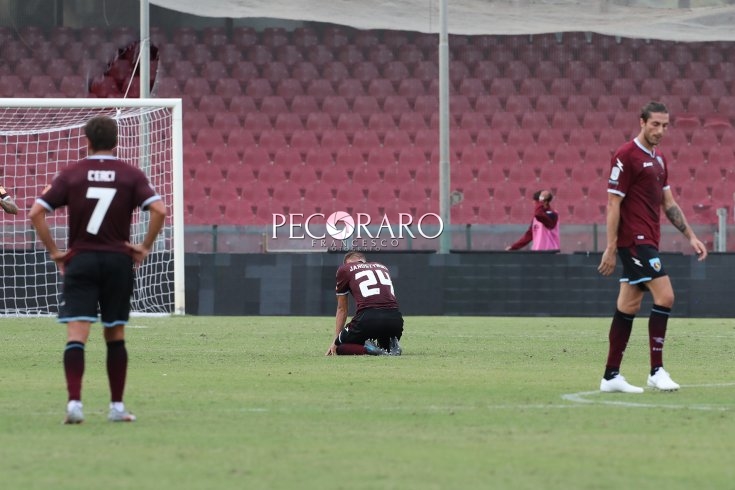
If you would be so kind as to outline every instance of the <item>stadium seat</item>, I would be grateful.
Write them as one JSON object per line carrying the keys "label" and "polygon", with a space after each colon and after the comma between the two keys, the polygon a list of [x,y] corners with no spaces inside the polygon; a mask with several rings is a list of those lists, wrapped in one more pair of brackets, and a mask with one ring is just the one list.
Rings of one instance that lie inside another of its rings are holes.
{"label": "stadium seat", "polygon": [[352,147],[366,155],[370,150],[381,146],[381,139],[377,131],[373,129],[362,129],[355,132],[352,138]]}
{"label": "stadium seat", "polygon": [[416,64],[411,72],[411,77],[422,81],[423,82],[429,82],[438,79],[439,73],[437,64],[432,61],[421,61]]}
{"label": "stadium seat", "polygon": [[336,51],[337,53],[337,60],[343,63],[348,66],[352,66],[358,63],[365,61],[365,58],[362,50],[353,44],[348,44],[339,47]]}
{"label": "stadium seat", "polygon": [[721,97],[729,95],[729,91],[726,85],[724,80],[716,78],[708,78],[710,79],[703,80],[700,91],[701,95],[710,97],[716,100]]}
{"label": "stadium seat", "polygon": [[282,131],[288,138],[295,131],[303,129],[303,124],[300,117],[296,114],[288,112],[277,114],[274,123],[274,129]]}
{"label": "stadium seat", "polygon": [[582,116],[582,120],[581,125],[586,128],[588,128],[599,134],[601,132],[611,127],[611,122],[609,118],[607,113],[597,112],[587,112]]}
{"label": "stadium seat", "polygon": [[683,66],[683,73],[684,77],[696,83],[705,81],[711,78],[711,73],[708,64],[702,61],[692,61]]}
{"label": "stadium seat", "polygon": [[346,65],[339,61],[331,61],[324,64],[321,69],[321,77],[333,83],[337,83],[345,79],[349,78],[349,71]]}
{"label": "stadium seat", "polygon": [[[419,148],[425,151],[431,151],[439,147],[439,133],[437,129],[424,129],[416,132],[414,136],[414,145]],[[450,133],[450,138],[458,131],[455,130]]]}
{"label": "stadium seat", "polygon": [[405,64],[401,61],[397,61],[393,60],[395,61],[390,61],[384,65],[381,70],[381,76],[386,79],[392,82],[397,83],[404,79],[408,78],[411,74]]}
{"label": "stadium seat", "polygon": [[230,76],[235,79],[244,83],[259,77],[259,71],[257,66],[251,60],[243,60],[235,63],[231,68]]}
{"label": "stadium seat", "polygon": [[568,97],[573,94],[577,94],[578,90],[576,85],[574,81],[568,78],[557,78],[559,79],[552,80],[549,86],[548,90],[549,94],[555,95],[564,98]]}
{"label": "stadium seat", "polygon": [[530,166],[537,169],[542,166],[548,165],[551,161],[550,154],[548,148],[538,146],[533,144],[521,148],[521,152],[522,164],[525,166]]}
{"label": "stadium seat", "polygon": [[213,116],[212,123],[212,127],[219,130],[223,132],[228,130],[234,127],[240,126],[240,121],[237,115],[230,112],[225,111],[223,112],[218,112]]}
{"label": "stadium seat", "polygon": [[551,120],[551,127],[554,128],[564,129],[568,131],[575,129],[580,127],[580,117],[574,112],[568,110],[554,113]]}
{"label": "stadium seat", "polygon": [[282,131],[274,129],[266,129],[260,133],[258,141],[260,147],[268,151],[272,155],[274,155],[276,151],[287,146],[287,141],[286,136]]}
{"label": "stadium seat", "polygon": [[334,160],[334,166],[343,169],[350,169],[354,171],[364,168],[366,160],[361,151],[353,147],[347,147],[339,148],[336,152]]}
{"label": "stadium seat", "polygon": [[306,166],[313,168],[317,171],[319,171],[323,168],[328,168],[334,164],[334,158],[331,151],[323,147],[316,147],[308,150],[305,156],[304,162]]}
{"label": "stadium seat", "polygon": [[[211,160],[211,165],[218,167],[222,172],[234,166],[241,166],[241,158],[239,154],[237,146],[221,146],[215,147],[212,151]],[[225,172],[225,176],[229,175]]]}
{"label": "stadium seat", "polygon": [[362,82],[356,79],[351,78],[347,78],[340,81],[336,82],[336,92],[337,94],[346,98],[349,100],[353,100],[357,95],[365,94],[365,92]]}
{"label": "stadium seat", "polygon": [[712,100],[709,96],[692,94],[689,97],[686,108],[688,113],[695,114],[702,116],[715,112],[715,106]]}
{"label": "stadium seat", "polygon": [[262,78],[251,78],[245,84],[244,94],[254,98],[258,101],[269,95],[273,95],[273,89],[269,80]]}
{"label": "stadium seat", "polygon": [[[533,110],[533,106],[531,97],[527,95],[522,95],[511,95],[507,97],[505,104],[505,110],[509,112],[522,114],[522,113],[528,113]],[[523,118],[527,115],[523,114]]]}
{"label": "stadium seat", "polygon": [[306,57],[308,61],[318,67],[321,67],[330,62],[335,60],[334,54],[332,50],[328,47],[321,44],[317,44],[310,49],[306,51]]}
{"label": "stadium seat", "polygon": [[317,148],[319,144],[316,132],[306,129],[298,129],[293,132],[289,141],[290,147],[300,152],[304,155],[312,148]]}
{"label": "stadium seat", "polygon": [[606,95],[605,94],[598,97],[595,105],[595,109],[599,112],[604,113],[608,113],[623,112],[624,110],[621,98],[620,96],[612,94]]}
{"label": "stadium seat", "polygon": [[196,137],[195,142],[198,147],[205,149],[205,151],[210,152],[215,148],[222,146],[225,144],[221,130],[210,127],[205,127],[200,129],[196,133]]}
{"label": "stadium seat", "polygon": [[289,181],[299,187],[299,189],[305,189],[314,184],[317,180],[317,175],[314,168],[306,165],[298,165],[290,168],[289,175]]}
{"label": "stadium seat", "polygon": [[376,130],[382,136],[388,131],[396,128],[396,123],[391,115],[386,113],[379,112],[371,114],[368,118],[367,127],[370,129]]}
{"label": "stadium seat", "polygon": [[[383,144],[385,147],[397,149],[407,148],[412,146],[411,138],[408,132],[400,123],[398,129],[389,130],[386,132],[383,140]],[[354,143],[356,146],[357,135],[356,133]]]}
{"label": "stadium seat", "polygon": [[281,147],[276,150],[274,155],[273,162],[274,166],[281,168],[287,173],[292,168],[303,165],[303,160],[301,154],[298,150],[288,147]]}
{"label": "stadium seat", "polygon": [[[257,112],[257,106],[254,98],[246,95],[233,95],[229,102],[229,111],[236,115],[240,118],[244,120],[249,114]],[[264,115],[266,120],[268,118]]]}
{"label": "stadium seat", "polygon": [[338,150],[349,147],[350,143],[346,132],[340,129],[327,129],[322,132],[320,144],[323,149],[327,150],[333,154],[336,154]]}
{"label": "stadium seat", "polygon": [[708,128],[702,127],[694,130],[691,137],[691,145],[697,147],[708,150],[719,145],[719,139],[716,131],[714,131]]}
{"label": "stadium seat", "polygon": [[382,110],[395,118],[407,113],[412,113],[413,111],[408,97],[400,95],[391,95],[386,97],[383,103]]}
{"label": "stadium seat", "polygon": [[394,149],[384,148],[374,148],[368,152],[367,165],[384,170],[393,167],[397,162]]}
{"label": "stadium seat", "polygon": [[222,131],[228,146],[235,146],[239,148],[244,148],[248,146],[256,146],[256,141],[253,132],[239,126]]}
{"label": "stadium seat", "polygon": [[[487,91],[488,94],[492,95],[496,95],[504,98],[508,96],[517,92],[515,82],[509,78],[496,78],[491,81]],[[482,94],[474,94],[477,96]]]}
{"label": "stadium seat", "polygon": [[524,127],[517,127],[510,130],[507,135],[506,140],[507,144],[515,147],[519,148],[530,145],[535,145],[535,142],[532,131]]}
{"label": "stadium seat", "polygon": [[547,90],[546,85],[542,80],[535,78],[529,78],[521,81],[519,87],[519,94],[525,95],[534,98],[534,99],[540,95],[544,95],[547,94]]}
{"label": "stadium seat", "polygon": [[382,112],[377,98],[371,95],[360,95],[354,98],[352,105],[352,111],[358,114],[363,118],[367,118],[373,114]]}
{"label": "stadium seat", "polygon": [[333,94],[334,90],[331,83],[327,80],[323,79],[316,79],[309,81],[304,93],[315,97],[318,101],[322,101],[326,97]]}
{"label": "stadium seat", "polygon": [[225,112],[227,109],[224,100],[220,95],[216,94],[208,94],[201,97],[198,104],[197,109],[212,117],[219,112]]}
{"label": "stadium seat", "polygon": [[268,115],[264,113],[254,111],[246,113],[242,124],[243,128],[250,130],[257,133],[272,129],[271,121]]}
{"label": "stadium seat", "polygon": [[[73,75],[62,77],[59,83],[59,91],[66,97],[74,98],[75,97],[87,97],[88,87],[86,79],[80,76]],[[2,88],[0,88],[0,96],[6,96]],[[13,95],[17,94],[19,92],[15,92]]]}
{"label": "stadium seat", "polygon": [[307,61],[299,61],[294,64],[291,69],[291,78],[299,81],[303,86],[312,80],[320,78],[320,73],[318,67],[314,63]]}
{"label": "stadium seat", "polygon": [[559,97],[554,95],[544,94],[540,94],[536,100],[535,106],[535,110],[540,113],[544,114],[549,117],[556,112],[564,110],[564,108]]}
{"label": "stadium seat", "polygon": [[239,62],[243,60],[243,54],[241,50],[237,48],[237,46],[233,44],[225,44],[217,49],[215,52],[216,60],[222,62],[228,69],[230,69]]}
{"label": "stadium seat", "polygon": [[[563,66],[563,73],[558,78],[566,78],[575,83],[579,83],[585,79],[589,78],[591,76],[591,72],[588,66],[595,66],[600,62],[586,63],[581,56],[580,59],[571,60]],[[548,86],[552,80],[549,80],[547,84]]]}
{"label": "stadium seat", "polygon": [[338,115],[335,127],[340,130],[344,131],[351,136],[355,132],[366,127],[360,115],[355,113],[347,112]]}

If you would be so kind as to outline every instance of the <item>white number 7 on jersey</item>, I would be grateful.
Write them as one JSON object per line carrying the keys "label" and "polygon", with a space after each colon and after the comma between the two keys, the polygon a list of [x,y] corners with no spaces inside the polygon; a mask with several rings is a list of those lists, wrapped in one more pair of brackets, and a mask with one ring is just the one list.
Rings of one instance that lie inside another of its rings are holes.
{"label": "white number 7 on jersey", "polygon": [[94,209],[87,226],[86,231],[93,235],[97,234],[117,190],[113,188],[89,187],[87,190],[86,197],[90,199],[97,199],[98,201]]}

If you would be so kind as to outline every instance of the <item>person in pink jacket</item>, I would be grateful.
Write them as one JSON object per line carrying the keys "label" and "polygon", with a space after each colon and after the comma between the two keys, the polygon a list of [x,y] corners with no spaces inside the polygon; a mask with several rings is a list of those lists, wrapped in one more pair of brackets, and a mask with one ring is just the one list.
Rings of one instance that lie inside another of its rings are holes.
{"label": "person in pink jacket", "polygon": [[508,250],[518,250],[532,242],[531,250],[538,251],[560,250],[559,217],[557,212],[552,208],[550,204],[553,198],[552,193],[548,190],[538,190],[533,196],[535,207],[532,222],[525,234],[517,241],[505,249]]}

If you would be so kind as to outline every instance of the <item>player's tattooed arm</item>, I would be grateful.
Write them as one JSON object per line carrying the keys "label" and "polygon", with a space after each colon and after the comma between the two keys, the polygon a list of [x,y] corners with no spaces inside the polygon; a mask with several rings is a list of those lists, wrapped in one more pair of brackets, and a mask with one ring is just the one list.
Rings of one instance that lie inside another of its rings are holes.
{"label": "player's tattooed arm", "polygon": [[665,211],[666,215],[669,220],[678,230],[684,234],[686,234],[689,226],[678,204],[673,204],[666,208]]}
{"label": "player's tattooed arm", "polygon": [[18,209],[17,205],[12,198],[0,199],[0,206],[6,213],[14,215],[18,213]]}

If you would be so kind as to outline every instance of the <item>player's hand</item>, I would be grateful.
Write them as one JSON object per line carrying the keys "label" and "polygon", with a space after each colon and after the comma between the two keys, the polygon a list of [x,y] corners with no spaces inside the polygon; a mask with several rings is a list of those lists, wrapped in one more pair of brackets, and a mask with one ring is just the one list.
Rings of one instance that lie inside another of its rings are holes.
{"label": "player's hand", "polygon": [[690,243],[693,248],[698,256],[698,261],[704,261],[708,255],[706,247],[698,238],[694,237],[690,241]]}
{"label": "player's hand", "polygon": [[600,264],[598,267],[598,272],[604,276],[608,276],[614,272],[616,264],[616,255],[617,251],[613,248],[606,248],[602,256]]}
{"label": "player's hand", "polygon": [[337,348],[335,344],[333,342],[332,344],[327,351],[326,350],[325,356],[336,355],[336,350]]}
{"label": "player's hand", "polygon": [[55,262],[59,270],[62,275],[64,274],[64,263],[68,254],[68,251],[58,251],[49,254],[50,258]]}
{"label": "player's hand", "polygon": [[143,262],[150,252],[150,249],[146,248],[141,244],[132,244],[126,241],[126,245],[132,252],[132,256],[137,267]]}

